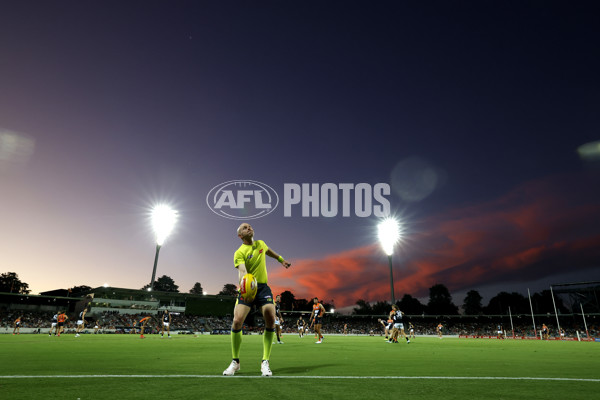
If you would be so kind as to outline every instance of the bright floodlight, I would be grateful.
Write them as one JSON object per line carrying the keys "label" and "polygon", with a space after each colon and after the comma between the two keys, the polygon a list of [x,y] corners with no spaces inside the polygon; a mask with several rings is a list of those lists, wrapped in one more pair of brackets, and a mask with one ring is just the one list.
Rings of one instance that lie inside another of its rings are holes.
{"label": "bright floodlight", "polygon": [[391,218],[387,218],[378,224],[378,237],[384,251],[390,257],[393,253],[393,248],[395,244],[399,241],[400,237],[400,232],[399,223],[395,219]]}
{"label": "bright floodlight", "polygon": [[177,212],[166,205],[157,205],[152,211],[152,222],[154,231],[156,235],[156,241],[157,245],[161,246],[164,242],[167,237],[171,232],[177,220]]}
{"label": "bright floodlight", "polygon": [[105,288],[109,287],[109,284],[108,283],[104,283],[103,287]]}

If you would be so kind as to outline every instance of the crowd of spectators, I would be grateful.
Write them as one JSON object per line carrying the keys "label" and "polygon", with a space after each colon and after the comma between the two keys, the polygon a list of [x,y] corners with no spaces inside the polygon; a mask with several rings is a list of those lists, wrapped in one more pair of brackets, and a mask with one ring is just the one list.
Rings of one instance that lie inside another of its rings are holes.
{"label": "crowd of spectators", "polygon": [[[454,318],[420,317],[405,318],[404,324],[406,333],[408,333],[408,321],[414,325],[415,335],[437,335],[437,326],[441,323],[443,327],[442,332],[446,335],[497,336],[499,325],[508,337],[513,335],[509,319],[484,317],[476,318]],[[329,334],[344,334],[344,326],[348,326],[346,332],[353,335],[384,334],[384,328],[378,320],[387,320],[385,316],[378,317],[326,316],[323,321],[322,332]],[[583,322],[579,323],[570,317],[561,320],[561,327],[567,337],[576,337],[577,333],[585,334],[585,328]],[[519,319],[514,319],[514,336],[535,336],[533,325],[529,322],[523,322]],[[551,317],[536,321],[536,332],[538,336],[542,325],[546,324],[549,330],[550,336],[560,337],[555,317]],[[297,315],[290,314],[289,316],[284,315],[284,321],[283,331],[289,333],[297,332]],[[588,322],[588,331],[591,336],[596,337],[600,335],[600,326],[594,316]]]}
{"label": "crowd of spectators", "polygon": [[[127,314],[116,311],[106,311],[99,314],[91,312],[86,315],[86,325],[89,330],[97,324],[100,328],[100,332],[114,332],[118,333],[129,332],[134,325],[142,318],[146,316],[150,316],[154,317],[147,326],[147,332],[156,331],[160,329],[160,315],[152,313]],[[50,328],[54,312],[12,311],[0,312],[0,329],[7,330],[13,328],[15,319],[21,317],[21,328],[38,328],[43,331]],[[171,313],[171,331],[210,332],[210,324],[207,323],[210,319],[194,316],[188,316],[178,313]],[[75,326],[78,315],[66,313],[70,317],[66,323],[67,331]]]}
{"label": "crowd of spectators", "polygon": [[[513,335],[509,321],[487,317],[475,318],[463,318],[415,317],[406,319],[405,327],[408,334],[408,320],[414,325],[416,335],[435,335],[439,323],[443,324],[443,334],[450,335],[496,336],[499,324],[509,337]],[[146,328],[146,332],[157,332],[160,328],[161,316],[157,313],[124,314],[117,311],[105,311],[98,314],[91,312],[86,318],[88,329],[93,329],[94,325],[98,324],[102,333],[127,333],[143,316],[153,316]],[[379,320],[386,317],[368,316],[357,317],[336,315],[328,315],[323,320],[322,331],[326,334],[344,334],[344,326],[348,335],[384,335],[384,329]],[[182,313],[171,313],[171,331],[228,334],[231,324],[231,316],[223,317],[205,317],[186,315]],[[0,311],[0,332],[11,332],[15,321],[20,316],[22,328],[33,328],[43,332],[49,329],[54,312],[16,311]],[[576,337],[577,331],[584,335],[585,331],[583,324],[570,317],[562,320],[560,325],[567,337]],[[514,336],[534,336],[533,324],[516,319],[514,326]],[[298,314],[284,314],[283,333],[297,333]],[[245,333],[261,333],[264,327],[262,318],[257,315],[244,326]],[[551,335],[558,338],[559,334],[555,319],[535,321],[538,336],[543,323],[547,324]],[[600,335],[600,326],[594,316],[588,322],[588,333],[595,338]],[[75,327],[77,315],[73,314],[67,322],[67,332]],[[305,324],[309,325],[307,316],[304,316]]]}
{"label": "crowd of spectators", "polygon": [[14,325],[14,321],[21,316],[21,328],[32,328],[49,327],[51,319],[54,314],[49,312],[14,311],[9,311],[7,312],[0,312],[0,328],[12,329]]}

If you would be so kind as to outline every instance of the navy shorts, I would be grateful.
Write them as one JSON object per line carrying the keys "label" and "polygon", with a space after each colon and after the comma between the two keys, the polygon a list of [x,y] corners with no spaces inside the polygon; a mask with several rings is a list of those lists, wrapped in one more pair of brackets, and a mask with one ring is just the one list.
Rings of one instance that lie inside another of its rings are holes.
{"label": "navy shorts", "polygon": [[257,288],[257,292],[256,296],[252,302],[248,303],[244,301],[240,293],[238,293],[238,298],[236,304],[242,304],[250,307],[255,304],[259,308],[265,305],[270,304],[274,304],[272,292],[267,284],[258,283]]}

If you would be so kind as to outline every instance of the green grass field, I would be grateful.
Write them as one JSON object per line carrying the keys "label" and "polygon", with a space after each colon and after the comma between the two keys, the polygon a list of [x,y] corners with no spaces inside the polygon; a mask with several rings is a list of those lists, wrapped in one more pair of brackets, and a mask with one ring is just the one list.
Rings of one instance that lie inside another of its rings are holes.
{"label": "green grass field", "polygon": [[274,376],[270,378],[260,377],[259,365],[262,354],[262,336],[244,336],[241,357],[241,370],[233,377],[221,377],[222,372],[230,362],[229,336],[175,336],[171,339],[149,336],[142,340],[136,335],[86,335],[76,338],[72,336],[22,335],[0,335],[0,399],[39,399],[56,397],[62,399],[219,399],[223,398],[262,399],[271,396],[275,399],[299,398],[338,399],[411,398],[418,399],[594,399],[600,392],[600,343],[494,340],[443,338],[417,338],[410,343],[388,344],[380,337],[327,336],[323,344],[314,344],[314,337],[284,336],[285,345],[273,345],[271,364]]}

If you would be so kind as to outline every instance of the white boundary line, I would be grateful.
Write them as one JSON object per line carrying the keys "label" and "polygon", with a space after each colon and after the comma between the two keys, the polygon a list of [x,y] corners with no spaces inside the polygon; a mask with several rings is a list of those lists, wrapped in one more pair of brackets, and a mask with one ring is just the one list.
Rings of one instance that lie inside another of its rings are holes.
{"label": "white boundary line", "polygon": [[242,376],[231,377],[220,375],[4,375],[0,375],[0,379],[81,379],[104,378],[193,378],[210,379],[214,378],[229,379],[234,379],[238,378],[247,379],[377,379],[430,380],[510,380],[533,381],[565,381],[588,382],[595,382],[600,383],[600,379],[590,378],[530,377],[472,377],[450,376],[273,376],[269,377],[255,376]]}

